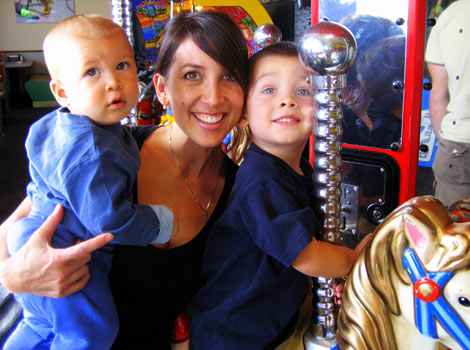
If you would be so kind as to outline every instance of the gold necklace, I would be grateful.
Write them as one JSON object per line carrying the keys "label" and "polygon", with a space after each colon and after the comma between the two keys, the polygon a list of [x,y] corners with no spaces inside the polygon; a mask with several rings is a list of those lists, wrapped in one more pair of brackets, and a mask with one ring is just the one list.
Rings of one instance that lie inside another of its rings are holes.
{"label": "gold necklace", "polygon": [[182,176],[193,198],[201,210],[204,219],[206,223],[207,221],[208,215],[208,211],[210,207],[216,191],[218,184],[220,176],[217,176],[217,180],[213,191],[210,199],[205,208],[202,206],[198,197],[194,192],[189,184],[188,178],[187,177],[183,170],[181,165],[177,158],[175,153],[172,147],[171,141],[171,137],[172,129],[173,124],[170,125],[170,130],[168,138],[169,147],[176,164],[179,168]]}

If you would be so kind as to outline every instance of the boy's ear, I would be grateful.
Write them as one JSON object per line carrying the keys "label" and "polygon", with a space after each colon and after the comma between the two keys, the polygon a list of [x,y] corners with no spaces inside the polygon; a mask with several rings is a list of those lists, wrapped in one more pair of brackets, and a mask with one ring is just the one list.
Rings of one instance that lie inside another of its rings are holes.
{"label": "boy's ear", "polygon": [[169,100],[166,87],[165,80],[164,82],[164,77],[157,73],[156,73],[153,78],[155,89],[158,99],[161,104],[166,107],[168,106],[170,101]]}
{"label": "boy's ear", "polygon": [[69,103],[67,95],[65,90],[61,82],[57,80],[51,80],[50,84],[50,88],[56,100],[61,106],[66,107],[70,104]]}

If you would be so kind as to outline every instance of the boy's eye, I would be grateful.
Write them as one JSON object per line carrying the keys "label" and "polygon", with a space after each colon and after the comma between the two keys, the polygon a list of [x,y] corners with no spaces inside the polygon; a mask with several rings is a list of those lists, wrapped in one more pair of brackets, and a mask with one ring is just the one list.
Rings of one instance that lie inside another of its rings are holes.
{"label": "boy's eye", "polygon": [[310,93],[308,89],[304,89],[300,88],[302,89],[298,89],[296,93],[299,95],[309,95]]}
{"label": "boy's eye", "polygon": [[184,73],[184,78],[190,80],[195,80],[199,78],[199,73],[195,72],[196,71],[192,71],[190,72],[189,72],[185,74]]}
{"label": "boy's eye", "polygon": [[129,63],[125,62],[122,62],[117,65],[117,70],[123,70],[127,68],[128,66],[129,68]]}
{"label": "boy's eye", "polygon": [[87,77],[88,76],[92,76],[91,77],[95,76],[99,73],[98,69],[94,68],[91,69],[86,72]]}
{"label": "boy's eye", "polygon": [[273,94],[275,92],[274,88],[267,88],[262,91],[264,94]]}

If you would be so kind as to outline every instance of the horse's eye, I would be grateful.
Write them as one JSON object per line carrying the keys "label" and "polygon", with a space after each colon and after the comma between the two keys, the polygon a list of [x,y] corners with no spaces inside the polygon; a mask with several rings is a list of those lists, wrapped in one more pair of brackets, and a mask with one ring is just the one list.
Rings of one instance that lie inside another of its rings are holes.
{"label": "horse's eye", "polygon": [[459,299],[458,299],[460,304],[465,307],[470,307],[470,300],[468,298],[464,297],[459,297]]}

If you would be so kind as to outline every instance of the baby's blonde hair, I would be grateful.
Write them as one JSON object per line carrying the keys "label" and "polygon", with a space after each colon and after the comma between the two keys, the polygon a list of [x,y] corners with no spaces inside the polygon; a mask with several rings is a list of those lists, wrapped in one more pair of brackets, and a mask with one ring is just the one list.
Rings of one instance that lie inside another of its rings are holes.
{"label": "baby's blonde hair", "polygon": [[121,34],[127,39],[125,31],[118,25],[108,18],[94,14],[83,14],[69,17],[59,22],[49,31],[44,40],[43,45],[43,50],[46,64],[53,79],[56,79],[60,74],[61,67],[60,60],[68,44],[75,38],[91,39],[104,38],[117,34]]}

